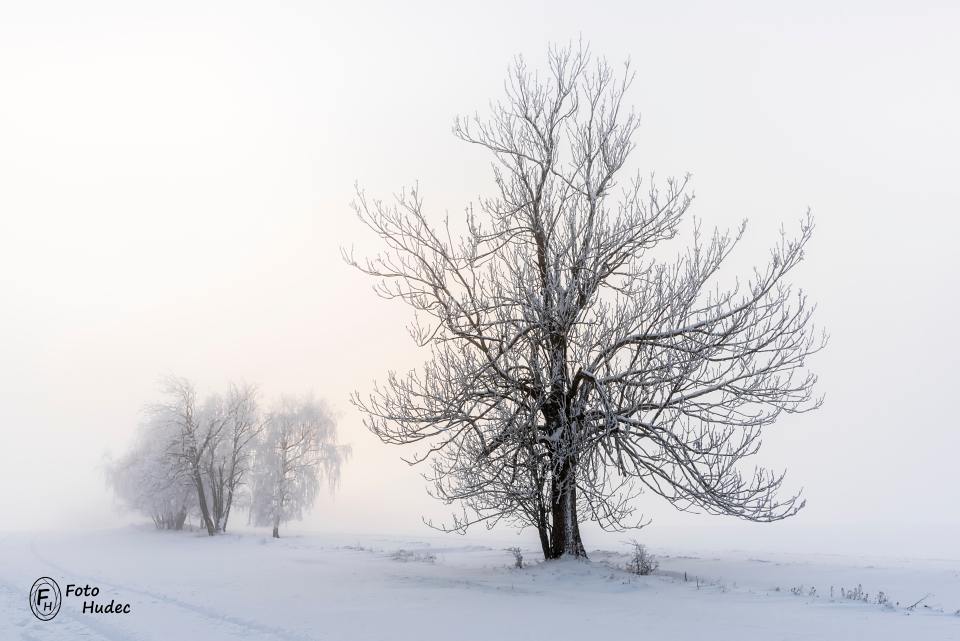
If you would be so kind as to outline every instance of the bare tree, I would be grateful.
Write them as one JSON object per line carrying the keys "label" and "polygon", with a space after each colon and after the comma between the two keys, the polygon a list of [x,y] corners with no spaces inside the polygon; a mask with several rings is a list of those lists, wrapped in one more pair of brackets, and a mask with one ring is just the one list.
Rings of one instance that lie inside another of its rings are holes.
{"label": "bare tree", "polygon": [[217,531],[225,532],[234,500],[241,488],[249,470],[254,446],[263,426],[257,403],[257,391],[255,386],[230,384],[226,397],[212,397],[208,403],[207,417],[211,424],[223,424],[223,428],[218,435],[215,443],[206,449],[205,474],[210,497],[211,517]]}
{"label": "bare tree", "polygon": [[217,445],[227,423],[219,397],[213,397],[204,404],[202,409],[198,409],[196,390],[190,381],[177,377],[169,377],[163,383],[162,389],[168,401],[152,408],[158,418],[175,428],[175,436],[168,445],[167,453],[178,462],[181,469],[191,480],[196,490],[201,519],[209,535],[214,536],[219,529],[212,516],[208,501],[207,485],[205,481],[206,460],[210,453]]}
{"label": "bare tree", "polygon": [[632,497],[646,488],[680,508],[768,522],[791,516],[804,505],[797,495],[779,496],[784,475],[761,468],[743,472],[740,463],[759,449],[761,431],[783,413],[802,412],[819,406],[805,361],[826,342],[812,326],[812,309],[802,292],[794,292],[785,278],[801,260],[813,227],[809,212],[795,239],[783,234],[764,267],[728,289],[717,284],[717,273],[746,228],[704,236],[696,223],[691,247],[670,260],[657,247],[676,236],[691,201],[686,178],[646,186],[639,175],[623,177],[639,119],[623,102],[634,76],[626,64],[621,74],[580,45],[549,50],[547,74],[533,73],[519,57],[508,73],[505,99],[493,106],[490,118],[457,119],[456,136],[491,153],[496,194],[467,209],[462,234],[452,228],[448,217],[439,228],[431,224],[417,188],[402,193],[389,203],[369,198],[358,188],[354,207],[360,218],[387,246],[381,254],[363,261],[346,254],[349,262],[376,279],[380,296],[404,301],[417,312],[411,335],[432,354],[423,367],[402,376],[393,373],[366,398],[353,397],[370,430],[386,443],[421,445],[411,464],[427,461],[433,494],[448,502],[460,502],[464,511],[448,528],[461,530],[478,521],[513,520],[539,529],[545,556],[585,555],[578,524],[587,517],[610,529],[641,526]]}
{"label": "bare tree", "polygon": [[231,411],[229,424],[227,489],[226,504],[222,527],[225,532],[232,507],[240,488],[244,486],[246,478],[250,471],[252,462],[252,451],[263,429],[264,422],[258,408],[256,387],[252,385],[231,385],[229,396]]}
{"label": "bare tree", "polygon": [[257,447],[253,478],[253,497],[250,515],[256,525],[271,525],[273,538],[279,538],[279,527],[282,522],[302,518],[303,512],[313,504],[319,490],[321,477],[325,477],[331,492],[335,490],[339,482],[341,465],[350,454],[349,447],[337,444],[336,423],[324,404],[308,399],[294,399],[286,396],[268,419],[261,443]]}

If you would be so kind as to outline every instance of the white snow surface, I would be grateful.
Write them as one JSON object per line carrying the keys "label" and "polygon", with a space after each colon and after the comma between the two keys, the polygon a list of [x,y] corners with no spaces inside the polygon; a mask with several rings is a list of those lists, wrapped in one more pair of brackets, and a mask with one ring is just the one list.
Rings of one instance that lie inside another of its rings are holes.
{"label": "white snow surface", "polygon": [[[591,551],[589,561],[565,560],[543,563],[535,548],[523,549],[529,567],[514,570],[510,553],[480,537],[385,537],[338,535],[294,535],[276,540],[254,531],[211,538],[196,532],[161,532],[139,527],[74,534],[0,534],[0,640],[203,640],[263,639],[272,641],[427,640],[635,639],[714,640],[960,640],[960,561],[732,552],[713,553],[652,549],[662,563],[656,575],[640,577],[625,573],[626,551]],[[98,602],[118,601],[131,604],[131,614],[81,614],[82,598],[65,596],[58,616],[49,622],[37,621],[28,608],[29,587],[40,575],[54,578],[63,590],[68,583],[99,586]],[[858,586],[870,595],[871,604],[840,598],[840,590]],[[897,605],[887,608],[874,602],[881,589]],[[906,607],[929,595],[911,610]]]}

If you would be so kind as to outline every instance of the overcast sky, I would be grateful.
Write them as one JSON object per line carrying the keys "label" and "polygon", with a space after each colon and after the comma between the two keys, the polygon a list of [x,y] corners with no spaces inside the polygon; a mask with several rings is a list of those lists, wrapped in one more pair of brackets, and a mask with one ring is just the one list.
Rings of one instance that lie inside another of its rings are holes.
{"label": "overcast sky", "polygon": [[[770,526],[678,514],[660,499],[646,495],[641,507],[656,520],[641,536],[654,544],[730,547],[959,555],[960,489],[956,476],[960,438],[955,404],[960,358],[954,327],[958,313],[960,151],[960,5],[954,2],[805,2],[785,11],[768,2],[389,3],[93,2],[0,2],[0,529],[103,527],[123,522],[103,484],[102,456],[123,450],[163,374],[179,373],[211,392],[236,379],[259,383],[267,399],[282,392],[314,392],[340,411],[341,438],[355,448],[336,499],[324,497],[301,528],[384,533],[422,532],[421,516],[440,518],[449,510],[426,497],[418,472],[365,431],[347,396],[392,369],[404,370],[423,361],[406,334],[407,308],[377,299],[365,278],[342,263],[339,247],[376,248],[349,210],[354,181],[384,197],[417,180],[433,216],[459,215],[466,204],[492,188],[487,156],[450,135],[454,116],[480,111],[501,94],[505,68],[518,52],[539,66],[549,42],[581,37],[612,62],[630,57],[639,77],[629,98],[642,115],[635,168],[665,176],[691,172],[697,199],[691,211],[708,226],[730,227],[749,217],[748,235],[731,266],[742,273],[765,260],[782,222],[793,227],[809,205],[818,225],[807,258],[793,278],[818,303],[817,322],[831,332],[829,349],[811,361],[827,400],[821,411],[784,420],[768,432],[758,463],[789,468],[788,486],[804,489],[809,507],[792,520]],[[585,531],[588,550],[626,538]]]}

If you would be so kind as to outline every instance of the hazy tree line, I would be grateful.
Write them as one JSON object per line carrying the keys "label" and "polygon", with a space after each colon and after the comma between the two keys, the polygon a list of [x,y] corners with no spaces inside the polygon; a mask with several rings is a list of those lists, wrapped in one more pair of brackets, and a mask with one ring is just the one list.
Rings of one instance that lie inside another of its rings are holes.
{"label": "hazy tree line", "polygon": [[269,409],[262,408],[256,386],[231,384],[226,391],[199,399],[194,385],[186,379],[170,377],[161,385],[162,401],[148,407],[131,449],[108,465],[108,479],[118,499],[126,507],[150,516],[158,529],[182,529],[190,516],[194,516],[209,535],[225,532],[236,508],[246,508],[252,524],[272,527],[274,537],[278,537],[280,523],[301,517],[314,501],[324,480],[332,492],[339,482],[341,466],[350,453],[348,446],[338,445],[336,423],[326,404],[308,397],[284,397]]}

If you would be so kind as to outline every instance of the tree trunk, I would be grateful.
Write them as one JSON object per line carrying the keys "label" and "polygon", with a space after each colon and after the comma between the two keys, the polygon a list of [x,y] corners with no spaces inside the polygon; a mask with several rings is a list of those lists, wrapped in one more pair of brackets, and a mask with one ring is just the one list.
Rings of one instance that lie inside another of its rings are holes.
{"label": "tree trunk", "polygon": [[[210,512],[215,531],[222,532],[224,528],[222,524],[224,511],[224,495],[223,476],[222,471],[218,471],[212,461],[207,468],[208,473],[210,496]],[[211,459],[214,453],[211,450]]]}
{"label": "tree trunk", "polygon": [[176,515],[176,519],[174,525],[174,529],[179,531],[183,529],[184,524],[186,520],[187,514],[186,506],[182,506],[180,510]]}
{"label": "tree trunk", "polygon": [[549,527],[546,521],[546,516],[541,510],[538,526],[538,531],[541,545],[545,560],[552,558],[551,551],[550,536]]}
{"label": "tree trunk", "polygon": [[232,507],[234,491],[239,482],[237,475],[237,468],[238,446],[236,442],[236,437],[234,437],[234,444],[232,452],[229,473],[226,484],[227,492],[225,501],[224,512],[222,527],[222,531],[226,533],[227,524]]}
{"label": "tree trunk", "polygon": [[202,479],[199,468],[195,466],[194,471],[194,481],[198,494],[198,500],[202,519],[210,537],[216,535],[216,529],[212,521],[208,507],[204,490]]}
{"label": "tree trunk", "polygon": [[546,560],[551,559],[550,532],[550,514],[547,502],[544,497],[546,475],[541,475],[535,468],[534,475],[536,482],[536,497],[534,501],[535,517],[535,521],[544,558]]}
{"label": "tree trunk", "polygon": [[275,519],[272,534],[273,538],[280,538],[279,535],[279,519]]}
{"label": "tree trunk", "polygon": [[233,495],[233,489],[229,487],[225,503],[224,512],[223,517],[221,531],[225,533],[227,528],[227,524],[229,517],[232,505]]}
{"label": "tree trunk", "polygon": [[565,555],[586,558],[586,553],[580,536],[578,518],[576,508],[576,462],[572,459],[565,459],[555,474],[551,484],[552,507],[551,558],[559,558]]}

